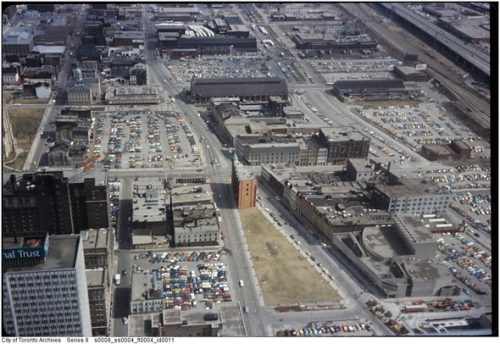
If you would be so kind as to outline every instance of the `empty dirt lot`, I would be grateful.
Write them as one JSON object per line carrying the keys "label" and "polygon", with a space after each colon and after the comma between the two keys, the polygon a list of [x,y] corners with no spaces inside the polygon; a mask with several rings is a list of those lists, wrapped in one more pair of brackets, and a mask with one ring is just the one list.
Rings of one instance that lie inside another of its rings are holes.
{"label": "empty dirt lot", "polygon": [[36,134],[45,110],[44,108],[31,108],[11,107],[7,109],[14,137],[16,139],[18,147],[29,151],[34,138]]}
{"label": "empty dirt lot", "polygon": [[257,208],[240,209],[240,215],[247,241],[261,289],[266,305],[307,303],[316,302],[331,302],[338,301],[340,297],[336,290],[332,288],[328,282],[318,274],[311,265],[261,213]]}

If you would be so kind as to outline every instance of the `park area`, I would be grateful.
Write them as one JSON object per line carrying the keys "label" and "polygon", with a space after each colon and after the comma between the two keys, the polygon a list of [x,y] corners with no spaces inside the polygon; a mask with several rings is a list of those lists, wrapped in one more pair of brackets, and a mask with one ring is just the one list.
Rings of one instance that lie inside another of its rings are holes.
{"label": "park area", "polygon": [[334,302],[342,299],[338,293],[289,242],[262,214],[256,207],[239,210],[244,231],[265,303],[268,305],[322,302]]}

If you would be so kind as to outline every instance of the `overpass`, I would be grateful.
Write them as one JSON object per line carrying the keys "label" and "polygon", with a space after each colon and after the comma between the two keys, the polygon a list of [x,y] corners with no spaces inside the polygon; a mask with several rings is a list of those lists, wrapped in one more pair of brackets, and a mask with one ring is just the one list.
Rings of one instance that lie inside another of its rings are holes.
{"label": "overpass", "polygon": [[471,73],[476,75],[483,79],[489,80],[491,75],[490,58],[489,54],[481,51],[472,45],[467,44],[460,39],[441,28],[409,9],[405,4],[395,3],[376,3],[375,6],[387,13],[394,15],[399,19],[409,24],[415,29],[426,36],[430,40],[437,43],[448,53],[455,57],[457,61],[463,64]]}

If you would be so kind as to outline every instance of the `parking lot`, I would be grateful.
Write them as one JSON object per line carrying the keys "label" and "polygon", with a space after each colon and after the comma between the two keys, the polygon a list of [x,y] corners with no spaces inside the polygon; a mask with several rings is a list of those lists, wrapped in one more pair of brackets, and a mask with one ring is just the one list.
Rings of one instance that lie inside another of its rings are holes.
{"label": "parking lot", "polygon": [[451,271],[456,278],[463,283],[463,291],[467,296],[474,292],[478,294],[491,294],[491,254],[478,246],[470,236],[464,233],[459,233],[453,234],[443,233],[438,240],[438,248],[439,252],[437,259]]}
{"label": "parking lot", "polygon": [[[470,165],[460,165],[454,168],[440,169],[419,169],[418,173],[418,177],[421,177],[433,184],[455,191],[477,189],[491,189],[491,172],[489,166],[483,166],[476,164],[472,164]],[[486,215],[480,213],[479,208],[476,214],[479,215]]]}
{"label": "parking lot", "polygon": [[302,337],[315,336],[322,336],[320,337],[329,336],[372,336],[373,334],[371,325],[365,322],[347,321],[340,323],[332,321],[327,322],[313,322],[308,324],[302,328],[294,328],[277,331],[275,336],[298,336]]}
{"label": "parking lot", "polygon": [[391,72],[395,66],[401,65],[403,63],[396,59],[387,56],[383,58],[355,59],[308,59],[307,61],[314,71],[321,75],[322,79],[326,83],[336,80],[377,79],[389,79],[393,77]]}
{"label": "parking lot", "polygon": [[448,119],[448,114],[444,108],[434,103],[423,103],[416,106],[406,105],[401,107],[391,106],[372,108],[366,108],[360,111],[360,116],[376,126],[396,137],[414,149],[419,150],[423,144],[445,144],[449,143],[453,140],[461,140],[472,146],[479,145],[477,136],[472,133],[467,129],[450,123]]}
{"label": "parking lot", "polygon": [[167,67],[176,81],[180,83],[188,83],[193,77],[200,78],[234,78],[261,77],[266,76],[269,72],[272,77],[272,71],[268,71],[268,69],[263,67],[268,63],[263,57],[248,53],[240,53],[241,56],[205,56],[203,60],[193,59],[182,59],[178,61],[169,61]]}
{"label": "parking lot", "polygon": [[203,307],[207,310],[213,308],[213,303],[228,302],[232,301],[230,281],[228,281],[226,267],[223,262],[224,252],[220,251],[199,251],[156,252],[143,252],[134,256],[134,262],[132,268],[134,273],[150,274],[162,285],[167,309],[181,309],[187,311],[193,308]]}
{"label": "parking lot", "polygon": [[97,118],[96,141],[94,148],[94,155],[99,156],[105,167],[118,169],[123,168],[154,168],[188,166],[201,163],[201,161],[197,144],[191,130],[178,113],[165,111],[121,111],[123,112],[103,113]]}
{"label": "parking lot", "polygon": [[477,191],[479,192],[465,192],[456,194],[450,207],[469,221],[470,225],[477,230],[483,231],[489,234],[491,233],[492,225],[492,220],[491,213],[492,209],[491,204],[491,193]]}
{"label": "parking lot", "polygon": [[[435,103],[421,103],[417,105],[391,106],[379,106],[375,108],[370,107],[360,108],[355,108],[355,112],[362,118],[371,124],[387,133],[409,147],[415,152],[419,152],[423,144],[448,144],[454,140],[463,141],[473,149],[472,156],[477,158],[487,155],[489,151],[489,145],[468,129],[450,120],[450,116],[444,108]],[[374,142],[370,151],[374,156],[380,156],[381,152],[387,154],[385,145],[381,145]],[[377,138],[370,129],[366,128],[363,130],[373,137]],[[403,165],[406,157],[398,156]],[[389,156],[393,156],[399,152],[395,151],[393,155],[389,154]],[[381,143],[384,143],[383,139],[380,139]]]}

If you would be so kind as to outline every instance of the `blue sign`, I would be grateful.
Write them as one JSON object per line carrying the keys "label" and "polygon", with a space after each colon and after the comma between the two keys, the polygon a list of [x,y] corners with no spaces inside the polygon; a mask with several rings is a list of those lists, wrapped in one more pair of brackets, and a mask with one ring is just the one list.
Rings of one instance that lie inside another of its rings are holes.
{"label": "blue sign", "polygon": [[20,247],[4,248],[2,251],[3,256],[3,260],[20,260],[34,258],[43,258],[47,255],[49,242],[49,238],[47,234],[43,237],[27,237],[23,238],[22,244]]}
{"label": "blue sign", "polygon": [[3,249],[3,259],[6,260],[20,259],[33,258],[45,258],[45,252],[44,247],[20,247],[22,248]]}

